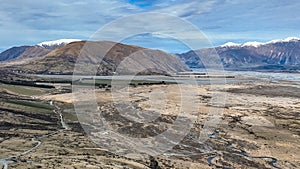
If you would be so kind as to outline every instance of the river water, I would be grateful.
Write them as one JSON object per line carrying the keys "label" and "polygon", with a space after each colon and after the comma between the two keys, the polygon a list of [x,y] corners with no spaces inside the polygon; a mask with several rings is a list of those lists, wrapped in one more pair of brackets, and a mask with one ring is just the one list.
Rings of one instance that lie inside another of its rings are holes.
{"label": "river water", "polygon": [[[296,73],[280,72],[266,72],[248,71],[228,71],[222,70],[224,71],[217,71],[215,70],[211,72],[224,74],[231,75],[241,76],[250,77],[255,77],[265,79],[271,81],[289,81],[300,82],[300,73]],[[204,69],[192,69],[193,72],[206,72],[206,70]]]}
{"label": "river water", "polygon": [[267,72],[245,71],[226,71],[214,70],[196,69],[192,69],[193,72],[205,72],[211,75],[217,74],[218,75],[233,75],[237,78],[197,78],[195,79],[178,77],[162,76],[157,75],[145,76],[83,76],[75,75],[77,76],[69,75],[30,75],[35,76],[47,78],[70,79],[68,80],[75,79],[81,79],[85,78],[92,79],[102,79],[124,80],[128,81],[133,80],[146,80],[171,82],[184,83],[204,85],[215,84],[231,84],[243,82],[262,81],[270,81],[274,82],[285,81],[291,81],[297,84],[300,84],[300,73],[283,73]]}

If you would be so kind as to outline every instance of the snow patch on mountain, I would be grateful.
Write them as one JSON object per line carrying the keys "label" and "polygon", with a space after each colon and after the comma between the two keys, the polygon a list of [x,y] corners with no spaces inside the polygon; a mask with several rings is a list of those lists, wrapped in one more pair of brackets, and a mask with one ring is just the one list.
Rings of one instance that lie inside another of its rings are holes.
{"label": "snow patch on mountain", "polygon": [[241,45],[243,47],[247,46],[250,47],[256,47],[256,48],[262,45],[264,45],[264,43],[253,41],[255,42],[247,42]]}
{"label": "snow patch on mountain", "polygon": [[257,41],[252,42],[248,42],[241,44],[234,43],[232,42],[228,42],[220,46],[221,47],[254,47],[256,48],[262,45],[265,45],[277,43],[291,42],[295,42],[300,41],[300,38],[296,37],[286,37],[288,38],[273,40],[263,43],[264,42],[255,42]]}
{"label": "snow patch on mountain", "polygon": [[267,44],[279,43],[284,42],[293,42],[300,41],[300,38],[296,37],[288,37],[288,38],[273,40],[272,40],[266,43]]}
{"label": "snow patch on mountain", "polygon": [[230,47],[239,46],[242,44],[239,44],[231,42],[228,42],[220,46],[223,47]]}
{"label": "snow patch on mountain", "polygon": [[43,47],[59,46],[65,45],[75,41],[82,41],[79,39],[58,39],[60,40],[48,41],[42,42],[36,45]]}

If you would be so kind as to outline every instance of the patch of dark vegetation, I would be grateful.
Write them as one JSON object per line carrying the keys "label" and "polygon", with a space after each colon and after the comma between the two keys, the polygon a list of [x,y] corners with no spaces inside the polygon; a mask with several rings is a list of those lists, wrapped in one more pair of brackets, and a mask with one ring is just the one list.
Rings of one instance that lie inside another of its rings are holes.
{"label": "patch of dark vegetation", "polygon": [[263,85],[258,85],[258,86],[246,88],[236,88],[228,89],[227,92],[236,93],[241,93],[257,95],[262,95],[270,97],[289,97],[300,98],[300,88],[296,87],[288,86],[281,86]]}
{"label": "patch of dark vegetation", "polygon": [[[145,86],[154,85],[163,85],[167,83],[164,81],[156,82],[152,81],[154,82],[146,82],[138,83],[136,84],[140,86],[143,85],[147,85]],[[137,85],[134,83],[130,83],[130,85]]]}
{"label": "patch of dark vegetation", "polygon": [[19,124],[11,123],[3,121],[1,121],[0,124],[0,130],[4,130],[17,129],[22,129],[39,130],[57,130],[56,127],[58,125],[54,124],[49,124],[45,125],[41,124]]}
{"label": "patch of dark vegetation", "polygon": [[36,82],[30,81],[22,81],[18,80],[16,81],[12,81],[0,80],[0,83],[11,85],[17,85],[24,86],[35,87],[42,88],[51,89],[55,88],[54,86],[39,84],[34,83]]}
{"label": "patch of dark vegetation", "polygon": [[8,99],[17,99],[26,100],[30,101],[34,99],[31,98],[25,97],[24,96],[20,96],[9,93],[5,91],[0,91],[0,100],[3,101],[4,101]]}
{"label": "patch of dark vegetation", "polygon": [[55,122],[55,123],[57,122],[57,118],[53,117],[49,115],[40,114],[36,113],[30,113],[28,112],[15,110],[6,108],[0,107],[0,111],[4,111],[14,113],[12,114],[20,115],[32,118],[41,120],[51,122]]}
{"label": "patch of dark vegetation", "polygon": [[68,122],[67,124],[69,125],[72,130],[72,131],[80,133],[85,134],[85,132],[83,128],[82,127],[83,124],[81,124],[77,122]]}
{"label": "patch of dark vegetation", "polygon": [[152,156],[150,156],[149,161],[150,159],[150,163],[149,167],[152,169],[161,169],[161,167],[159,165],[158,161]]}
{"label": "patch of dark vegetation", "polygon": [[0,131],[0,136],[1,138],[5,138],[18,137],[21,135],[17,133],[1,133]]}
{"label": "patch of dark vegetation", "polygon": [[270,107],[269,109],[264,112],[267,115],[271,115],[278,119],[291,120],[300,120],[300,111],[291,110],[285,109],[287,108],[275,107]]}
{"label": "patch of dark vegetation", "polygon": [[55,79],[47,78],[49,79],[36,80],[33,82],[38,83],[51,83],[56,84],[54,83],[68,84],[72,84],[72,80],[59,79]]}
{"label": "patch of dark vegetation", "polygon": [[161,123],[162,122],[170,124],[173,124],[177,117],[178,116],[170,115],[161,115],[154,121],[157,123]]}
{"label": "patch of dark vegetation", "polygon": [[[150,121],[146,123],[139,123],[123,116],[120,113],[117,109],[115,109],[113,105],[106,105],[102,107],[102,115],[105,120],[110,123],[110,125],[114,128],[120,133],[134,137],[139,138],[145,138],[155,136],[163,132],[168,129],[166,125],[167,124],[171,124],[175,121],[176,117],[177,116],[174,116],[162,115],[152,121]],[[150,112],[146,112],[139,114],[146,114]]]}
{"label": "patch of dark vegetation", "polygon": [[248,142],[248,141],[236,139],[231,139],[231,142],[233,142],[238,146],[236,147],[247,149],[253,150],[257,150],[261,147],[259,147],[253,143]]}
{"label": "patch of dark vegetation", "polygon": [[243,116],[228,116],[230,119],[229,123],[228,121],[228,126],[232,128],[236,127],[238,124],[241,124],[241,117]]}
{"label": "patch of dark vegetation", "polygon": [[238,164],[242,166],[247,166],[253,168],[266,169],[270,168],[262,164],[256,162],[252,160],[247,160],[249,159],[244,158],[239,155],[234,154],[230,153],[226,153],[226,154],[222,156],[225,161],[230,161],[231,163]]}

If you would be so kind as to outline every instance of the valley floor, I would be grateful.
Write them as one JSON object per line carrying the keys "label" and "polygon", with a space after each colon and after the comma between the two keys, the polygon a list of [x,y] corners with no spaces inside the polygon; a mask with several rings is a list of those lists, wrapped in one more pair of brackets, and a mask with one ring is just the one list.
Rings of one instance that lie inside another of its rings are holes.
{"label": "valley floor", "polygon": [[[299,87],[291,82],[274,83],[270,82],[253,82],[247,83],[220,85],[189,85],[167,84],[147,85],[132,87],[125,91],[125,95],[112,95],[111,89],[96,89],[96,101],[103,118],[109,123],[113,130],[127,137],[138,138],[154,137],[162,133],[174,123],[178,114],[182,113],[182,117],[192,122],[191,128],[182,139],[179,144],[161,154],[152,157],[148,155],[127,157],[110,152],[108,148],[126,152],[135,149],[139,152],[138,146],[128,144],[123,150],[114,143],[109,148],[95,143],[90,139],[96,137],[97,133],[93,128],[97,128],[98,119],[86,116],[86,124],[80,125],[79,121],[83,121],[82,115],[77,117],[72,103],[75,101],[72,93],[58,93],[63,88],[71,88],[67,85],[58,86],[54,89],[44,89],[33,87],[6,85],[0,84],[0,167],[17,168],[128,168],[241,168],[300,168],[300,92]],[[151,113],[155,118],[145,123],[137,122]],[[110,136],[111,137],[100,136],[108,141],[122,142],[118,137]],[[122,115],[122,110],[139,110],[133,117],[132,114]],[[212,122],[208,120],[213,117],[219,117],[220,121]],[[204,128],[210,128],[210,133],[203,134]],[[84,129],[89,132],[89,138]]]}

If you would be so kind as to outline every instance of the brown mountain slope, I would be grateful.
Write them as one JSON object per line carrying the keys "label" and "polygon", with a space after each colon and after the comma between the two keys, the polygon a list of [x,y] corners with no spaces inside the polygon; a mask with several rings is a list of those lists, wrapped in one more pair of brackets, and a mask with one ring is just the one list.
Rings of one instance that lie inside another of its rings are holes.
{"label": "brown mountain slope", "polygon": [[42,47],[38,46],[33,46],[29,48],[21,54],[18,58],[19,59],[33,58],[37,58],[43,56],[47,54],[51,51],[50,49],[46,49]]}
{"label": "brown mountain slope", "polygon": [[122,44],[109,41],[77,41],[58,48],[29,64],[25,64],[16,68],[19,70],[27,73],[60,74],[73,74],[75,64],[79,55],[81,56],[79,65],[82,71],[81,74],[88,74],[87,72],[91,66],[96,67],[98,75],[111,75],[116,72],[120,74],[152,74],[157,73],[162,74],[188,70],[187,66],[181,62],[175,57],[162,51],[147,49],[140,47]]}
{"label": "brown mountain slope", "polygon": [[0,54],[0,61],[4,62],[8,62],[19,61],[26,59],[32,59],[40,57],[45,55],[49,53],[52,50],[37,46],[21,46],[19,47],[13,47],[5,51]]}

